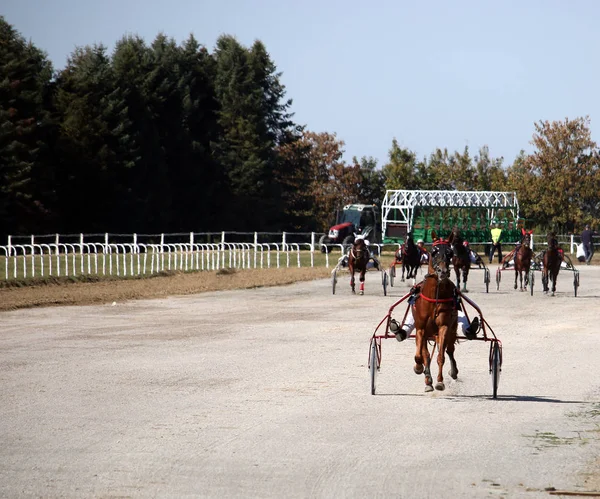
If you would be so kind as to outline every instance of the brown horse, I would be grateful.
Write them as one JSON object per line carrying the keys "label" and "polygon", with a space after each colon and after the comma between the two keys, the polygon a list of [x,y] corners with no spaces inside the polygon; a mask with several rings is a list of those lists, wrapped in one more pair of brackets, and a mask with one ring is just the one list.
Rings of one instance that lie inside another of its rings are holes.
{"label": "brown horse", "polygon": [[[517,289],[517,279],[520,279],[520,291],[525,291],[529,283],[529,274],[534,251],[531,248],[531,232],[525,232],[521,240],[519,248],[515,250],[514,259],[515,278],[514,289]],[[522,284],[524,280],[526,284]]]}
{"label": "brown horse", "polygon": [[468,276],[471,264],[471,260],[468,248],[464,245],[464,241],[460,236],[458,228],[455,226],[452,232],[453,240],[452,246],[454,255],[452,258],[452,264],[454,268],[456,277],[456,287],[460,289],[461,275],[462,273],[463,287],[462,292],[468,292],[467,285]]}
{"label": "brown horse", "polygon": [[369,250],[363,238],[357,238],[352,245],[349,251],[348,258],[348,265],[351,276],[350,284],[352,289],[352,293],[355,294],[355,272],[359,272],[360,288],[360,295],[364,295],[364,284],[367,267],[370,257]]}
{"label": "brown horse", "polygon": [[414,242],[412,235],[409,234],[406,242],[402,247],[402,274],[401,281],[405,282],[405,271],[407,279],[416,279],[417,271],[419,269],[421,261],[421,251]]}
{"label": "brown horse", "polygon": [[433,391],[431,372],[430,368],[431,362],[427,341],[434,338],[438,349],[437,363],[439,369],[435,388],[440,391],[445,389],[442,371],[446,352],[451,362],[450,377],[457,379],[458,370],[454,355],[455,345],[457,334],[457,289],[450,277],[451,273],[450,266],[453,254],[452,247],[454,234],[452,233],[447,241],[438,239],[434,231],[432,235],[434,240],[428,266],[428,272],[423,282],[420,293],[416,299],[413,310],[416,330],[416,350],[414,371],[418,374],[425,373],[425,392]]}
{"label": "brown horse", "polygon": [[552,296],[555,296],[557,278],[562,262],[562,257],[555,234],[550,232],[547,237],[548,249],[544,252],[543,257],[542,280],[544,293],[549,293],[549,281],[552,280]]}

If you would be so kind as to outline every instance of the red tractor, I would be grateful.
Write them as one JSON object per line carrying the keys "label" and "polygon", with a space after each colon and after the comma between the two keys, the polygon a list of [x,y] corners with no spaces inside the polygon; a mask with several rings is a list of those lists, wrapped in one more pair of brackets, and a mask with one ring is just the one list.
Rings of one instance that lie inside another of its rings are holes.
{"label": "red tractor", "polygon": [[331,252],[333,245],[343,245],[343,251],[346,252],[349,247],[355,240],[355,236],[360,234],[371,243],[379,244],[381,241],[381,218],[377,207],[373,205],[357,204],[351,204],[344,206],[343,210],[339,211],[338,210],[336,224],[330,227],[328,234],[320,237],[319,246],[322,253]]}

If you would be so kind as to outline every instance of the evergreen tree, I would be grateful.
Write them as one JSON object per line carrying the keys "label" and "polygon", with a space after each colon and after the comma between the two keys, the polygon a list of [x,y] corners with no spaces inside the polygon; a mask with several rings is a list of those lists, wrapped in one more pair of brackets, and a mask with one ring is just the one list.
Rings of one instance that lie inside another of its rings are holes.
{"label": "evergreen tree", "polygon": [[0,15],[0,235],[27,233],[46,213],[43,203],[44,199],[38,195],[43,192],[39,180],[44,178],[46,166],[43,161],[48,149],[48,130],[50,117],[44,107],[52,75],[52,68],[44,53],[28,42]]}
{"label": "evergreen tree", "polygon": [[218,160],[224,169],[229,181],[230,195],[237,209],[229,222],[235,228],[257,227],[257,223],[262,223],[262,228],[276,228],[281,220],[282,209],[280,202],[283,187],[276,182],[282,175],[276,170],[283,165],[276,156],[277,145],[285,142],[295,132],[287,110],[291,101],[282,102],[284,91],[275,68],[262,43],[256,42],[250,51],[245,48],[232,36],[223,36],[218,39],[215,53],[216,63],[215,89],[219,104],[218,121],[222,134],[215,149]]}
{"label": "evergreen tree", "polygon": [[125,227],[119,221],[124,218],[119,201],[127,189],[123,186],[124,170],[127,166],[126,133],[128,122],[126,105],[118,87],[104,45],[76,49],[69,59],[66,68],[59,74],[55,104],[60,121],[60,129],[57,146],[58,158],[56,177],[56,186],[59,202],[60,230],[69,232],[118,230]]}

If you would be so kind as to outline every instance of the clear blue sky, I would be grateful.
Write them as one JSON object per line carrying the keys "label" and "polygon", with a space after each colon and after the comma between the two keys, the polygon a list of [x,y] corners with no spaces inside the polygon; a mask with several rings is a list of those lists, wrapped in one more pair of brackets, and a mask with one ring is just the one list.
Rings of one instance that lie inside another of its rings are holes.
{"label": "clear blue sky", "polygon": [[101,42],[111,49],[124,34],[138,34],[150,42],[161,31],[181,43],[191,33],[212,52],[218,35],[231,34],[247,47],[257,38],[264,42],[282,76],[296,121],[317,132],[335,132],[344,143],[348,162],[352,156],[372,156],[384,164],[393,138],[422,157],[438,147],[461,151],[467,144],[474,155],[482,145],[488,145],[493,157],[505,157],[505,166],[511,163],[522,148],[530,153],[535,121],[590,116],[593,139],[600,123],[600,101],[599,96],[600,0],[410,0],[357,1],[344,0],[3,0],[0,12],[21,34],[47,52],[57,69],[63,68],[74,47]]}

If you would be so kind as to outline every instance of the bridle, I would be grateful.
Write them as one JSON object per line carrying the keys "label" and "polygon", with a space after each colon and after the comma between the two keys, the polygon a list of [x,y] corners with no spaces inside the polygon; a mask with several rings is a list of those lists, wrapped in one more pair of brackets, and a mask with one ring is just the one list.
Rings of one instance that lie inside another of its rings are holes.
{"label": "bridle", "polygon": [[355,242],[350,251],[352,256],[355,261],[359,261],[363,259],[364,259],[364,254],[367,253],[366,243],[364,243],[364,240],[359,240],[363,243]]}
{"label": "bridle", "polygon": [[[433,243],[431,254],[431,264],[438,279],[438,282],[448,279],[450,276],[450,263],[454,253],[453,252],[451,245],[447,240],[438,240]],[[446,264],[442,267],[442,263]]]}

